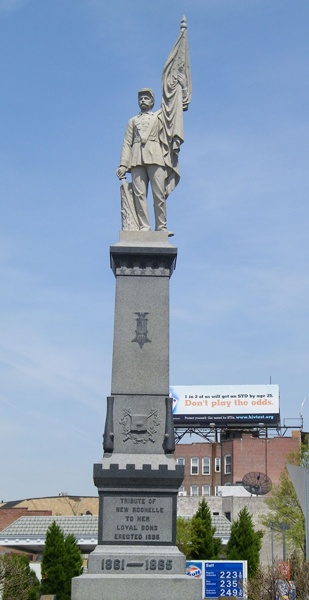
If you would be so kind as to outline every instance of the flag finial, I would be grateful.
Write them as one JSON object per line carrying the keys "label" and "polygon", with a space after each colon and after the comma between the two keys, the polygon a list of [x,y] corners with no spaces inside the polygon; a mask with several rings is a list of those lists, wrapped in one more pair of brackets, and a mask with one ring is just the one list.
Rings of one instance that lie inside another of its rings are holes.
{"label": "flag finial", "polygon": [[181,20],[181,30],[187,29],[187,21],[185,16],[184,14]]}

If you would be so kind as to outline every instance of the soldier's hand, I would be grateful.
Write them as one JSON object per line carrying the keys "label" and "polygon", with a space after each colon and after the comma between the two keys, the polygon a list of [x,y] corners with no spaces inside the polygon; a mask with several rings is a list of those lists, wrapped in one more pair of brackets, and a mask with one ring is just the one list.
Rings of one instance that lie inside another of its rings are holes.
{"label": "soldier's hand", "polygon": [[179,137],[177,136],[175,136],[173,140],[172,149],[174,153],[178,154],[180,150],[180,145],[181,141]]}
{"label": "soldier's hand", "polygon": [[116,172],[117,177],[120,179],[126,178],[125,177],[125,175],[127,171],[126,167],[122,166],[119,166]]}

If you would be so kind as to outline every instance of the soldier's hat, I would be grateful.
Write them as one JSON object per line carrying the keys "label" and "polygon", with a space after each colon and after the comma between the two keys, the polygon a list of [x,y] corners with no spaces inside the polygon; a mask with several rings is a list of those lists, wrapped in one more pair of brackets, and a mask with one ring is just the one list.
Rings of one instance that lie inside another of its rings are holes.
{"label": "soldier's hat", "polygon": [[144,88],[138,91],[138,98],[141,94],[146,93],[148,93],[152,98],[154,104],[155,101],[155,96],[153,90],[149,88]]}

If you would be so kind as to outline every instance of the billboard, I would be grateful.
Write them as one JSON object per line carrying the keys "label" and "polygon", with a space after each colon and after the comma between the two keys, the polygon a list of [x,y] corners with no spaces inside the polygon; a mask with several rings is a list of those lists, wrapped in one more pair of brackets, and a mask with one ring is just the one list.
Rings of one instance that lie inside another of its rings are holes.
{"label": "billboard", "polygon": [[247,568],[247,561],[208,561],[203,560],[199,561],[186,561],[186,575],[203,580],[202,595],[202,599],[229,597],[233,598],[246,598]]}
{"label": "billboard", "polygon": [[275,426],[280,423],[279,400],[279,386],[272,384],[267,385],[228,385],[170,386],[170,395],[173,399],[173,418],[175,426],[207,426],[213,424],[220,428],[229,425],[237,427],[247,427],[262,423],[266,426]]}

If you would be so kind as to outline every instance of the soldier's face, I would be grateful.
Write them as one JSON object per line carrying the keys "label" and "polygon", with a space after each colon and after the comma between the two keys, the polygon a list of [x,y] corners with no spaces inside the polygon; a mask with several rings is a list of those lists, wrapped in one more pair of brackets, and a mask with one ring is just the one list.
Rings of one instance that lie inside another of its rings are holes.
{"label": "soldier's face", "polygon": [[153,100],[150,94],[146,93],[143,93],[139,95],[138,99],[138,103],[141,110],[143,112],[151,109],[153,105]]}

